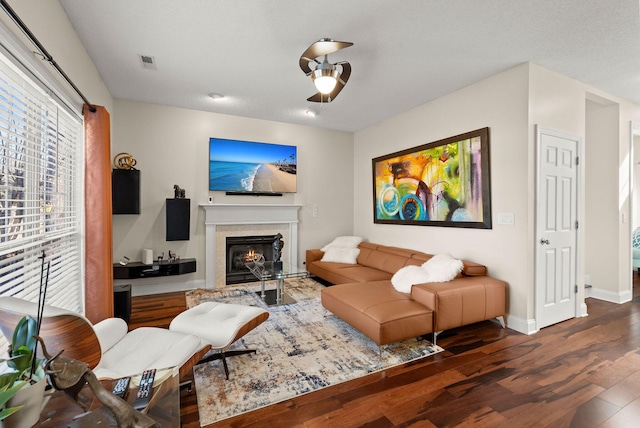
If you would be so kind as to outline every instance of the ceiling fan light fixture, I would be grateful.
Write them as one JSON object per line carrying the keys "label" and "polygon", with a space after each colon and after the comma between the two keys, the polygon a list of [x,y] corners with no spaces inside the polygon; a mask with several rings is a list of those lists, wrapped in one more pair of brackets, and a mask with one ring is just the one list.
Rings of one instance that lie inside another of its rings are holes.
{"label": "ceiling fan light fixture", "polygon": [[308,102],[327,103],[332,102],[345,86],[351,74],[351,65],[346,61],[341,61],[334,63],[329,63],[328,59],[328,55],[353,45],[353,43],[336,41],[328,38],[323,38],[309,46],[300,57],[299,62],[299,66],[306,76],[310,76],[318,92],[307,99]]}
{"label": "ceiling fan light fixture", "polygon": [[336,67],[332,64],[328,63],[325,58],[325,61],[317,66],[311,75],[313,81],[316,87],[320,93],[324,94],[328,94],[332,92],[336,85],[340,74],[336,69]]}

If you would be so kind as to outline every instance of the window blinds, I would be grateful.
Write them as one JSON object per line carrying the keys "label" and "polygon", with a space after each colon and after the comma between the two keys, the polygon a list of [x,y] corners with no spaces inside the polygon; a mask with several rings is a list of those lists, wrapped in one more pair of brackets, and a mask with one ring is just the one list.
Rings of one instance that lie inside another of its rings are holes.
{"label": "window blinds", "polygon": [[46,304],[83,313],[82,211],[83,207],[82,188],[83,176],[82,153],[83,127],[81,119],[70,114],[7,58],[0,54],[0,294],[37,301],[40,284],[42,254],[50,265]]}

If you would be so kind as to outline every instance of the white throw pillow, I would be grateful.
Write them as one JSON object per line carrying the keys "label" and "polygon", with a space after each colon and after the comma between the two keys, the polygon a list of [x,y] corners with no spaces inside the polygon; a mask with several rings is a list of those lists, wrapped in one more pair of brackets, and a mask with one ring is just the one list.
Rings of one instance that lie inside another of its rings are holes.
{"label": "white throw pillow", "polygon": [[341,236],[337,237],[330,243],[321,248],[321,251],[326,252],[330,248],[355,248],[363,241],[363,237],[353,236]]}
{"label": "white throw pillow", "polygon": [[333,262],[349,264],[356,264],[357,260],[360,250],[359,248],[347,248],[333,247],[327,249],[322,257],[321,261],[328,262]]}
{"label": "white throw pillow", "polygon": [[454,258],[447,254],[437,254],[423,264],[422,268],[428,272],[430,280],[425,282],[447,282],[452,280],[462,271],[463,267],[462,261]]}
{"label": "white throw pillow", "polygon": [[401,268],[393,275],[391,280],[392,284],[396,290],[405,293],[410,293],[412,285],[428,282],[430,277],[429,272],[420,266],[409,265]]}

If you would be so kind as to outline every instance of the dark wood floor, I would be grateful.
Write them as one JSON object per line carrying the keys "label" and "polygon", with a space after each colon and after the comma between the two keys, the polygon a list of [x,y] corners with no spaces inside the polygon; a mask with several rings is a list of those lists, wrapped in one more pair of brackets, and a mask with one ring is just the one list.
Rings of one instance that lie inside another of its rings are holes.
{"label": "dark wood floor", "polygon": [[[447,332],[439,341],[445,352],[422,360],[328,388],[226,420],[206,427],[413,427],[587,427],[619,428],[640,426],[640,294],[635,286],[633,302],[620,305],[587,298],[588,317],[571,320],[548,327],[531,336],[524,335],[487,321]],[[183,293],[170,293],[160,296],[134,298],[131,325],[168,325],[170,319],[185,308]],[[196,394],[183,391],[181,398],[181,414],[183,426],[189,428],[199,427]]]}

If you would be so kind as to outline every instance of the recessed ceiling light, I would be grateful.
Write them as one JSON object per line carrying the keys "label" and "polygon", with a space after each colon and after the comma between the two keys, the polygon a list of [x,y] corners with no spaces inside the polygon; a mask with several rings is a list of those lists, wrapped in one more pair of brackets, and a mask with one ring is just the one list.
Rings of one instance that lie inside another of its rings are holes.
{"label": "recessed ceiling light", "polygon": [[314,117],[318,115],[318,112],[310,109],[307,109],[305,113],[309,116]]}
{"label": "recessed ceiling light", "polygon": [[215,93],[213,92],[208,94],[209,97],[215,100],[219,99],[224,98],[224,95],[223,95],[219,93]]}

